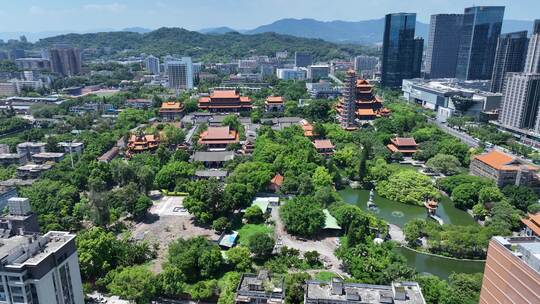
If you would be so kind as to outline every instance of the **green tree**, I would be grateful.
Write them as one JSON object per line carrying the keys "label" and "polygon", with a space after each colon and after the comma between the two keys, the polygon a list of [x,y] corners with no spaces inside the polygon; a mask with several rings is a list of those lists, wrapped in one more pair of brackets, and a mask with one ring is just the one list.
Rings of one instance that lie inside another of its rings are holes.
{"label": "green tree", "polygon": [[320,167],[320,166],[315,169],[312,178],[313,185],[317,188],[325,188],[330,187],[333,185],[333,181],[332,177],[328,171],[325,167]]}
{"label": "green tree", "polygon": [[451,197],[457,208],[464,209],[468,209],[473,207],[478,201],[479,191],[478,187],[474,184],[463,184],[456,187],[452,192]]}
{"label": "green tree", "polygon": [[509,185],[504,187],[502,191],[505,196],[510,204],[519,209],[523,211],[528,211],[528,207],[538,202],[538,197],[534,191],[531,188],[522,186]]}
{"label": "green tree", "polygon": [[228,183],[236,183],[246,185],[251,185],[255,192],[264,191],[267,185],[270,181],[273,176],[273,171],[270,165],[266,163],[260,162],[246,162],[238,165],[228,179]]}
{"label": "green tree", "polygon": [[[218,304],[236,304],[235,299],[236,289],[240,281],[241,277],[240,273],[236,272],[229,272],[224,275],[224,277],[218,282],[220,291],[218,302]],[[231,251],[229,249],[228,253]]]}
{"label": "green tree", "polygon": [[258,232],[251,235],[248,240],[248,246],[251,252],[259,259],[264,260],[271,256],[275,243],[274,239],[270,237],[267,233],[262,232]]}
{"label": "green tree", "polygon": [[113,272],[112,279],[110,283],[107,286],[108,291],[125,299],[134,301],[138,304],[144,304],[149,303],[152,298],[156,295],[156,276],[145,266],[134,266],[128,267]]}
{"label": "green tree", "polygon": [[246,247],[242,246],[239,246],[232,248],[226,252],[227,261],[232,264],[235,270],[241,272],[247,272],[251,271],[252,267],[252,262],[250,249]]}
{"label": "green tree", "polygon": [[439,198],[439,193],[432,183],[430,178],[418,172],[410,170],[406,170],[404,171],[400,171],[390,176],[388,180],[379,182],[376,187],[378,194],[386,198],[402,203],[418,205],[423,205],[426,198]]}
{"label": "green tree", "polygon": [[254,224],[262,222],[263,218],[263,213],[259,206],[253,205],[246,209],[245,213],[244,214],[244,219],[246,219],[248,223],[252,223]]}
{"label": "green tree", "polygon": [[288,232],[295,235],[313,236],[321,230],[324,226],[325,220],[325,216],[321,207],[313,201],[313,197],[295,197],[284,204],[280,209],[280,216],[283,221]]}
{"label": "green tree", "polygon": [[438,154],[426,161],[426,166],[434,171],[447,175],[454,175],[459,173],[460,162],[455,156],[451,155],[442,154]]}
{"label": "green tree", "polygon": [[304,303],[304,294],[305,282],[311,278],[309,274],[305,272],[299,273],[290,273],[285,276],[285,288],[287,291],[285,299],[286,303],[295,304],[299,304]]}
{"label": "green tree", "polygon": [[157,185],[160,189],[166,189],[172,191],[175,187],[177,183],[186,181],[186,179],[194,175],[195,171],[195,167],[193,165],[186,162],[181,162],[175,161],[167,164],[161,168],[158,172],[156,176],[155,181]]}
{"label": "green tree", "polygon": [[189,191],[190,195],[184,200],[184,206],[196,219],[199,222],[207,224],[212,222],[218,215],[221,209],[221,204],[223,201],[223,190],[221,185],[214,179],[208,180],[201,180],[192,184]]}

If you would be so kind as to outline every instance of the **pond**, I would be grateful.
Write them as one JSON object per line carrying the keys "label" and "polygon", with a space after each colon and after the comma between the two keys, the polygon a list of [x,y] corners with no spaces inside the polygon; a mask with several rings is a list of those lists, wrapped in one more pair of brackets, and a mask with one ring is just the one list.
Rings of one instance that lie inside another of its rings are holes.
{"label": "pond", "polygon": [[424,254],[402,247],[397,247],[395,250],[406,258],[408,265],[416,269],[417,272],[422,273],[428,273],[434,275],[443,279],[447,279],[453,272],[460,273],[476,273],[484,271],[484,262],[480,261],[469,261],[457,260]]}
{"label": "pond", "polygon": [[[369,191],[362,189],[353,189],[349,187],[339,192],[345,202],[356,205],[364,210],[371,212],[390,223],[402,227],[409,221],[413,219],[425,219],[427,215],[425,207],[404,204],[392,201],[374,194],[374,201],[378,208],[378,211],[369,211],[367,207],[367,202],[369,198]],[[484,266],[484,262],[478,261],[469,261],[457,260],[420,253],[403,247],[399,247],[395,249],[407,259],[409,266],[413,267],[420,273],[429,273],[437,276],[443,279],[447,279],[452,272],[463,273],[470,273],[483,272]],[[442,218],[445,224],[464,225],[474,225],[476,224],[472,217],[466,212],[456,208],[451,200],[447,197],[443,197],[439,204],[437,211],[437,215]]]}
{"label": "pond", "polygon": [[[427,218],[427,213],[425,207],[405,204],[400,203],[389,200],[380,196],[375,191],[374,201],[378,208],[376,211],[370,211],[388,222],[396,225],[402,227],[408,222],[413,219],[423,219]],[[445,224],[464,225],[474,225],[475,221],[468,213],[455,207],[448,197],[444,197],[441,201],[437,210],[437,215],[442,218]],[[359,189],[353,189],[348,187],[339,192],[344,201],[350,204],[354,204],[367,211],[367,202],[369,198],[369,190]]]}

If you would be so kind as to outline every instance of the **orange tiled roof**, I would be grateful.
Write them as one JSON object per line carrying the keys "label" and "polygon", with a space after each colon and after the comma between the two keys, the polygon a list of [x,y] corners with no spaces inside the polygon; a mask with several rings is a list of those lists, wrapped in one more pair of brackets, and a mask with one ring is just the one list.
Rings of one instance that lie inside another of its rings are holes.
{"label": "orange tiled roof", "polygon": [[274,103],[279,104],[284,103],[284,98],[281,96],[269,96],[266,98],[266,102],[269,103]]}
{"label": "orange tiled roof", "polygon": [[358,109],[357,112],[358,115],[371,116],[375,115],[376,114],[374,110],[370,108],[366,109]]}
{"label": "orange tiled roof", "polygon": [[271,183],[277,185],[277,186],[281,186],[283,183],[284,177],[280,174],[278,172],[278,174],[274,176],[271,180]]}
{"label": "orange tiled roof", "polygon": [[169,102],[163,102],[161,106],[160,110],[182,110],[183,108],[183,107],[182,103],[178,102],[171,101]]}
{"label": "orange tiled roof", "polygon": [[391,139],[391,140],[393,144],[399,147],[400,146],[417,146],[417,144],[413,138],[395,137],[397,138]]}
{"label": "orange tiled roof", "polygon": [[522,218],[521,220],[523,224],[524,224],[536,234],[536,235],[540,236],[540,213],[535,213],[537,214],[529,214],[527,218]]}
{"label": "orange tiled roof", "polygon": [[[478,160],[491,167],[498,170],[505,170],[509,171],[514,170],[518,170],[521,165],[517,159],[503,152],[497,150],[493,150],[487,153],[475,156],[474,159]],[[538,167],[530,165],[526,165],[528,169],[533,170],[538,170]]]}
{"label": "orange tiled roof", "polygon": [[240,97],[238,93],[234,90],[216,90],[212,92],[211,97],[212,98],[236,98]]}

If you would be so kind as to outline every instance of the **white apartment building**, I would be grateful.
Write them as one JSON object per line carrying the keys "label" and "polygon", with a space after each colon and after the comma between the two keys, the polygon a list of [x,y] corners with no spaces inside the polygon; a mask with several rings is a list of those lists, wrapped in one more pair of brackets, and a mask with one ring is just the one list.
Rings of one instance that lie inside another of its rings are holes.
{"label": "white apartment building", "polygon": [[193,66],[192,62],[191,57],[183,57],[180,59],[167,61],[165,62],[168,78],[168,87],[174,89],[178,90],[185,89],[192,89],[194,85],[193,78]]}

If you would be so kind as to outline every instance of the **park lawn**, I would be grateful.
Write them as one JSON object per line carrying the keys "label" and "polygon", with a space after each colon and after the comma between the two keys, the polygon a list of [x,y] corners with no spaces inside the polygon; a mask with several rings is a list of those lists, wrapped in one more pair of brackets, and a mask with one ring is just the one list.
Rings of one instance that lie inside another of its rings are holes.
{"label": "park lawn", "polygon": [[264,224],[244,224],[238,231],[239,236],[238,243],[241,245],[247,246],[248,244],[249,237],[254,234],[260,232],[267,233],[271,234],[274,230],[274,227]]}
{"label": "park lawn", "polygon": [[329,281],[333,278],[334,278],[339,276],[334,273],[329,271],[321,271],[317,273],[316,273],[314,277],[315,280],[324,281]]}

